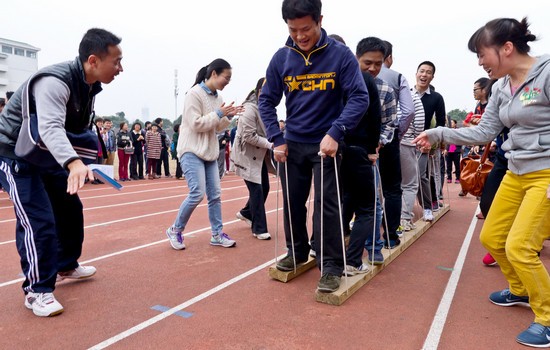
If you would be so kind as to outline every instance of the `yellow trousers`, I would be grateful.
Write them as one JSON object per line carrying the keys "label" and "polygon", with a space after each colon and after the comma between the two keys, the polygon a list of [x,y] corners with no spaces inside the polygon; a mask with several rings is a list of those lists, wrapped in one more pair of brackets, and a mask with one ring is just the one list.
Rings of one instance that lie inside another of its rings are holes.
{"label": "yellow trousers", "polygon": [[550,277],[538,254],[542,248],[544,240],[550,236],[550,201],[547,197],[547,190],[550,184],[550,168],[522,175],[516,175],[508,171],[501,182],[480,234],[480,241],[497,262],[502,272],[509,283],[511,293],[518,296],[528,296],[531,307],[535,315],[535,321],[545,326],[550,326]]}

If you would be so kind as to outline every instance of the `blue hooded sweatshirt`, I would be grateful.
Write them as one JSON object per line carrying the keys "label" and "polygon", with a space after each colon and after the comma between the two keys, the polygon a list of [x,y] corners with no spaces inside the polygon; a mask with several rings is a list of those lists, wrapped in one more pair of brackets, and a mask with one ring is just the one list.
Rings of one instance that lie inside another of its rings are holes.
{"label": "blue hooded sweatshirt", "polygon": [[[268,138],[277,146],[285,143],[285,138],[291,141],[302,143],[319,143],[327,133],[336,141],[340,141],[347,132],[355,128],[368,108],[369,96],[356,57],[348,47],[328,37],[325,30],[321,29],[321,37],[316,47],[307,55],[297,48],[289,36],[285,45],[274,54],[266,72],[266,80],[259,98],[259,111],[266,128]],[[284,91],[286,106],[286,134],[280,132],[276,109],[280,102]]]}

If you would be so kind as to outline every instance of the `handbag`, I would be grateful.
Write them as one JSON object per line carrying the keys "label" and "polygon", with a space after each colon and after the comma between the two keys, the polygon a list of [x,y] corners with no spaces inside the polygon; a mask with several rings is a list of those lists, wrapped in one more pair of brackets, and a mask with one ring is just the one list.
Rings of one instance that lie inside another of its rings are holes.
{"label": "handbag", "polygon": [[124,153],[126,154],[130,154],[128,155],[134,154],[135,148],[133,146],[129,145],[124,147]]}
{"label": "handbag", "polygon": [[485,146],[484,152],[481,157],[479,155],[471,154],[464,158],[460,162],[460,181],[462,190],[474,196],[481,196],[485,182],[494,165],[488,158],[491,142]]}

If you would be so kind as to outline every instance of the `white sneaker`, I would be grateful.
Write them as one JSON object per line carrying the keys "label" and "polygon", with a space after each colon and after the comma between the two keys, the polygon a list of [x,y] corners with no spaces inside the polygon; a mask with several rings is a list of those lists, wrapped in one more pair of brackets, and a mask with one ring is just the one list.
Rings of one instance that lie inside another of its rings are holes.
{"label": "white sneaker", "polygon": [[408,231],[406,232],[416,229],[416,225],[411,221],[406,219],[402,219],[400,225],[402,227],[403,231]]}
{"label": "white sneaker", "polygon": [[434,216],[433,215],[432,210],[428,209],[424,209],[424,221],[432,221],[434,220]]}
{"label": "white sneaker", "polygon": [[260,240],[269,240],[271,239],[271,235],[268,233],[263,233],[259,234],[253,233],[253,236]]}
{"label": "white sneaker", "polygon": [[227,248],[232,247],[236,245],[236,241],[231,239],[227,234],[222,232],[221,234],[217,234],[212,236],[210,242],[211,245],[216,246],[221,246]]}
{"label": "white sneaker", "polygon": [[31,309],[36,316],[46,317],[58,315],[64,311],[63,306],[57,301],[52,293],[35,293],[29,292],[25,297],[25,306],[29,309]]}
{"label": "white sneaker", "polygon": [[96,268],[92,266],[83,266],[79,265],[77,268],[69,271],[63,272],[58,272],[57,279],[57,281],[60,281],[64,279],[84,279],[92,277],[96,272]]}
{"label": "white sneaker", "polygon": [[182,232],[174,232],[171,226],[166,230],[166,234],[169,239],[171,245],[173,249],[177,250],[181,250],[185,249],[184,239],[182,234],[180,233]]}
{"label": "white sneaker", "polygon": [[252,225],[252,221],[249,219],[243,216],[239,210],[236,214],[236,218],[245,222],[247,225],[251,227]]}
{"label": "white sneaker", "polygon": [[315,258],[316,258],[317,254],[316,256],[316,251],[312,249],[310,249],[310,251],[309,256]]}
{"label": "white sneaker", "polygon": [[362,264],[361,266],[357,267],[346,265],[346,266],[343,272],[343,275],[347,276],[351,276],[359,274],[363,274],[369,272],[370,268],[369,268],[368,264]]}

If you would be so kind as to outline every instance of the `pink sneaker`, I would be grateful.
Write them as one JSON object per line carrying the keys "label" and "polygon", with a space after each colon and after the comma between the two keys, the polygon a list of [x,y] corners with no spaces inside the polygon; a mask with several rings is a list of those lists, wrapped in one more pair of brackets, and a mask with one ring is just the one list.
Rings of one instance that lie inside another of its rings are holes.
{"label": "pink sneaker", "polygon": [[483,260],[482,261],[484,265],[489,266],[495,266],[497,263],[493,257],[492,257],[490,253],[487,253],[483,258]]}

